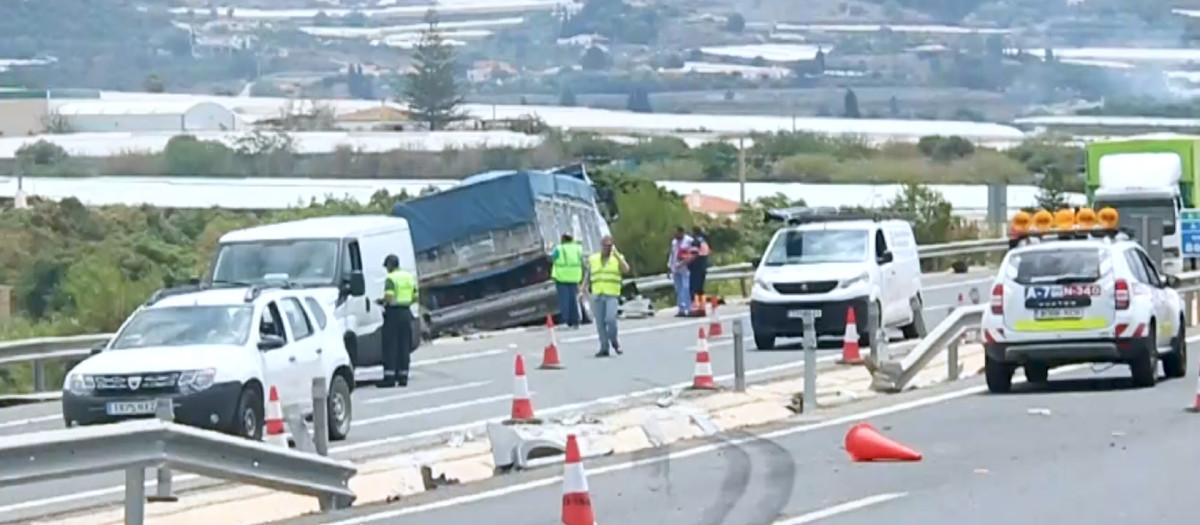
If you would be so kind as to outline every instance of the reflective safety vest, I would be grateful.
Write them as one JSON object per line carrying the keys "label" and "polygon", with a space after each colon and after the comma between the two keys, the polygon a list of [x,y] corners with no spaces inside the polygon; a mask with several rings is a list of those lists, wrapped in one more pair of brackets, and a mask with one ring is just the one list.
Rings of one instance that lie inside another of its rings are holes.
{"label": "reflective safety vest", "polygon": [[552,277],[554,281],[562,283],[570,283],[577,284],[581,282],[583,277],[583,269],[582,248],[580,244],[576,242],[568,242],[558,245],[556,253],[556,257],[553,262]]}
{"label": "reflective safety vest", "polygon": [[390,286],[390,290],[385,292],[385,299],[389,305],[396,306],[408,306],[414,303],[417,298],[417,283],[414,274],[406,270],[398,269],[388,273],[386,278]]}
{"label": "reflective safety vest", "polygon": [[619,256],[615,253],[609,255],[607,262],[603,261],[601,252],[590,255],[589,264],[591,291],[593,295],[620,296],[621,292],[621,274]]}

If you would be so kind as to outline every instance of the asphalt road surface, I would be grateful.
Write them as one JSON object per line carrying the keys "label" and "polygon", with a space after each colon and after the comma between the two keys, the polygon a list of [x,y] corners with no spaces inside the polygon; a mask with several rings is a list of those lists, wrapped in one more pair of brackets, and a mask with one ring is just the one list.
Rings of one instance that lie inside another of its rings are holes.
{"label": "asphalt road surface", "polygon": [[[1200,415],[1183,410],[1193,403],[1196,377],[1162,382],[1154,389],[1133,389],[1125,365],[1108,368],[1081,367],[1059,371],[1047,386],[1018,385],[1010,395],[989,395],[978,378],[844,407],[819,422],[770,428],[755,434],[726,435],[706,442],[694,442],[652,452],[586,461],[591,498],[598,523],[651,523],[663,525],[796,525],[815,522],[827,525],[936,524],[1008,525],[1014,523],[1114,525],[1196,523],[1200,501],[1186,495],[1200,458]],[[546,525],[558,522],[561,498],[560,469],[544,469],[416,496],[403,504],[355,509],[328,516],[290,520],[289,525],[422,525],[430,523],[504,523],[508,525]],[[842,448],[845,431],[859,420],[867,420],[889,436],[924,453],[924,460],[916,463],[852,463]],[[1200,346],[1192,342],[1191,356],[1200,355]]]}
{"label": "asphalt road surface", "polygon": [[[707,320],[661,317],[621,322],[621,338],[626,355],[601,361],[592,357],[598,347],[593,329],[586,326],[577,331],[561,330],[558,335],[565,371],[536,371],[548,337],[544,330],[503,334],[484,339],[424,345],[415,355],[410,388],[382,390],[367,386],[353,392],[354,422],[349,440],[331,446],[336,457],[359,459],[396,452],[462,429],[480,427],[485,421],[506,418],[511,398],[513,358],[518,351],[526,358],[533,401],[538,417],[556,417],[593,408],[598,404],[621,402],[637,396],[655,396],[690,383],[694,365],[691,350],[695,345],[697,327],[706,325]],[[123,473],[111,473],[59,481],[7,487],[0,494],[0,523],[22,521],[34,516],[119,501],[123,493]],[[982,270],[960,275],[942,274],[925,276],[926,324],[932,328],[955,306],[959,294],[974,288],[985,298],[991,271]],[[0,436],[64,428],[57,402],[0,409]],[[748,379],[755,382],[801,370],[802,354],[785,340],[783,349],[765,352],[753,351],[753,342],[747,342],[746,364]],[[716,375],[732,374],[731,339],[727,337],[710,343]],[[176,475],[176,487],[185,488],[212,481],[181,473]],[[725,315],[745,314],[745,308],[728,308],[718,313]],[[830,349],[824,359],[833,360],[839,351]]]}

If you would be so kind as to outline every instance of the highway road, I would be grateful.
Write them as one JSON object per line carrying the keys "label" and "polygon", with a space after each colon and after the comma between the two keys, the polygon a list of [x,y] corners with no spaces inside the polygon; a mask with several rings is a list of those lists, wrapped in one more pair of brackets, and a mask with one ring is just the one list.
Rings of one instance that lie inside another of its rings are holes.
{"label": "highway road", "polygon": [[[693,371],[693,353],[697,328],[708,320],[658,317],[652,319],[623,321],[621,338],[626,355],[599,361],[592,357],[598,346],[592,328],[559,331],[560,353],[567,369],[558,371],[535,371],[548,337],[544,330],[503,334],[483,339],[423,346],[416,354],[410,388],[381,390],[365,386],[354,393],[355,420],[349,440],[333,444],[331,452],[338,457],[357,459],[383,455],[420,445],[463,429],[481,427],[484,421],[506,417],[511,399],[513,356],[522,353],[530,369],[529,381],[537,416],[552,417],[583,411],[602,403],[619,403],[635,397],[654,396],[690,384]],[[11,487],[0,492],[0,523],[25,520],[51,512],[89,507],[98,503],[119,501],[123,490],[123,474],[112,473],[68,480]],[[934,327],[956,303],[958,295],[974,288],[985,298],[991,271],[982,270],[964,274],[926,275],[924,292],[927,324]],[[63,424],[57,402],[0,409],[0,436],[61,428]],[[747,373],[751,382],[794,373],[801,369],[802,357],[795,344],[769,352],[747,351]],[[710,342],[716,375],[732,373],[731,339]],[[185,488],[208,480],[177,473],[177,487]],[[729,307],[721,315],[745,314],[745,308]],[[833,360],[839,351],[830,349],[824,359]]]}
{"label": "highway road", "polygon": [[[1009,395],[987,395],[981,377],[842,407],[816,423],[777,425],[762,431],[676,445],[671,449],[586,461],[591,498],[598,523],[652,523],[664,525],[822,525],[937,524],[1007,525],[1013,523],[1051,523],[1105,525],[1196,523],[1200,502],[1186,495],[1200,458],[1200,415],[1183,410],[1192,404],[1197,378],[1166,381],[1151,389],[1133,389],[1125,366],[1103,369],[1085,366],[1060,371],[1045,388],[1022,383]],[[545,469],[419,495],[400,505],[355,509],[332,515],[291,520],[288,525],[421,525],[431,523],[504,523],[508,525],[541,525],[558,522],[561,498],[561,469]],[[852,463],[841,446],[848,427],[865,419],[891,437],[924,453],[919,463]],[[1200,355],[1199,336],[1192,336],[1191,355]]]}

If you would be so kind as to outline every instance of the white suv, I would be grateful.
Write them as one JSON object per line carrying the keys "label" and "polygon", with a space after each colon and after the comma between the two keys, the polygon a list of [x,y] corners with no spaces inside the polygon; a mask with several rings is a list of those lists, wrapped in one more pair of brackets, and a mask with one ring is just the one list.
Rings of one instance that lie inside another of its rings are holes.
{"label": "white suv", "polygon": [[986,353],[985,374],[990,392],[1010,391],[1014,369],[1023,366],[1026,378],[1033,383],[1045,382],[1052,367],[1076,363],[1104,362],[1128,364],[1136,386],[1152,386],[1156,383],[1157,363],[1161,360],[1167,377],[1183,377],[1186,373],[1185,309],[1179,294],[1170,287],[1178,283],[1174,277],[1161,275],[1142,247],[1123,234],[1111,232],[1100,234],[1076,233],[1050,234],[1013,249],[1006,255],[992,288],[990,309],[985,310],[982,325]]}
{"label": "white suv", "polygon": [[256,439],[262,438],[266,396],[274,385],[284,407],[301,406],[305,416],[312,415],[311,381],[321,375],[328,380],[330,439],[343,440],[349,433],[352,413],[351,396],[354,375],[339,327],[316,299],[303,290],[220,284],[187,286],[159,291],[127,319],[112,340],[69,371],[63,386],[62,411],[67,427],[154,416],[158,398],[172,398],[177,422]]}

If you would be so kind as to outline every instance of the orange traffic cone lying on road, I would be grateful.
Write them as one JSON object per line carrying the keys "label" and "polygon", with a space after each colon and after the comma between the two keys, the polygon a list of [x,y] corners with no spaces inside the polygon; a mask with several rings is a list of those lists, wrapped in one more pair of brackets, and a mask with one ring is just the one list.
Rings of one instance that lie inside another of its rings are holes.
{"label": "orange traffic cone lying on road", "polygon": [[265,442],[287,448],[289,446],[285,431],[282,407],[276,387],[272,385],[269,390],[269,395],[265,413]]}
{"label": "orange traffic cone lying on road", "polygon": [[569,434],[567,439],[563,480],[562,515],[562,524],[567,525],[595,525],[595,519],[590,498],[589,489],[584,468],[581,462],[581,457],[577,440],[575,434]]}
{"label": "orange traffic cone lying on road", "polygon": [[889,439],[868,423],[863,422],[852,426],[845,437],[844,447],[854,462],[890,461],[919,461],[923,458],[920,453],[893,440]]}
{"label": "orange traffic cone lying on road", "polygon": [[699,329],[699,340],[695,363],[693,384],[691,389],[714,390],[717,388],[713,375],[712,367],[708,350],[707,342],[703,328]]}
{"label": "orange traffic cone lying on road", "polygon": [[511,419],[517,421],[525,421],[534,419],[534,413],[531,401],[527,379],[525,373],[525,364],[522,356],[518,354],[515,360],[515,375],[514,392],[511,410]]}
{"label": "orange traffic cone lying on road", "polygon": [[709,298],[709,301],[705,303],[708,310],[706,314],[711,319],[708,328],[708,333],[709,337],[721,337],[723,334],[723,329],[720,321],[717,317],[717,312],[718,300],[715,296]]}
{"label": "orange traffic cone lying on road", "polygon": [[862,364],[863,360],[860,354],[859,340],[856,317],[853,307],[849,307],[846,316],[846,323],[843,341],[843,351],[842,356],[838,363],[843,364]]}
{"label": "orange traffic cone lying on road", "polygon": [[555,327],[552,316],[547,316],[547,326],[550,340],[548,345],[544,348],[543,359],[540,369],[562,369],[563,365],[560,361],[557,346],[557,341]]}

